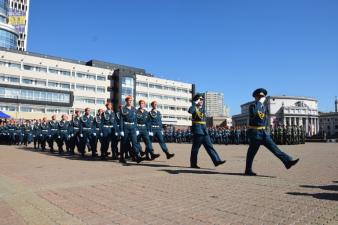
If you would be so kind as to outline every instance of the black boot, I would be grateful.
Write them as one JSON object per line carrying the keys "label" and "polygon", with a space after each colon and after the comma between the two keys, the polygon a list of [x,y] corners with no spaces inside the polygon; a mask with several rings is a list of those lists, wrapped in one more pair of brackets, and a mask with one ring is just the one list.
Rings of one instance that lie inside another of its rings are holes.
{"label": "black boot", "polygon": [[165,152],[167,159],[169,159],[175,156],[175,154],[167,152]]}
{"label": "black boot", "polygon": [[290,168],[298,163],[299,159],[294,160],[290,161],[285,164],[286,169],[290,169]]}
{"label": "black boot", "polygon": [[[156,154],[153,152],[151,152],[150,155],[151,156],[151,160],[153,160],[161,156],[159,155],[161,154]],[[148,155],[147,154],[147,156],[148,156]]]}

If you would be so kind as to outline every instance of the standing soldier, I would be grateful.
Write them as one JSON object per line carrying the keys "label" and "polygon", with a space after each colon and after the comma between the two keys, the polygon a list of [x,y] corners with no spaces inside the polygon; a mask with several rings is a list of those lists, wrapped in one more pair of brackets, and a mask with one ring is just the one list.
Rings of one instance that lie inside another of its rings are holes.
{"label": "standing soldier", "polygon": [[253,91],[253,97],[255,98],[255,102],[249,106],[249,135],[250,143],[247,154],[245,174],[249,176],[254,176],[257,174],[252,171],[252,166],[254,158],[261,144],[267,148],[277,157],[281,160],[287,169],[289,169],[297,163],[300,159],[293,160],[292,157],[281,151],[273,141],[269,134],[266,130],[267,122],[267,110],[264,104],[266,99],[267,91],[262,88]]}
{"label": "standing soldier", "polygon": [[58,147],[58,151],[60,155],[64,154],[63,145],[64,143],[66,147],[66,151],[69,152],[69,143],[72,131],[71,130],[71,125],[69,121],[68,120],[68,116],[66,115],[62,115],[62,117],[60,121],[58,123],[58,137],[57,141]]}
{"label": "standing soldier", "polygon": [[291,126],[288,125],[286,130],[287,134],[287,138],[286,141],[288,145],[291,145],[292,143],[292,130]]}
{"label": "standing soldier", "polygon": [[300,132],[301,144],[305,144],[305,131],[303,127],[304,126],[300,126]]}
{"label": "standing soldier", "polygon": [[46,149],[46,143],[48,139],[50,131],[49,129],[49,125],[47,119],[47,117],[44,117],[43,120],[39,126],[40,133],[39,138],[41,145],[42,152],[43,151],[47,150]]}
{"label": "standing soldier", "polygon": [[158,102],[154,101],[151,103],[152,109],[149,113],[150,117],[150,136],[157,139],[162,150],[166,155],[167,159],[173,158],[175,154],[169,153],[169,151],[163,139],[163,129],[162,118],[161,114],[157,109],[157,103]]}
{"label": "standing soldier", "polygon": [[50,152],[53,153],[54,153],[54,140],[55,142],[58,136],[58,122],[56,120],[56,115],[54,115],[53,114],[51,122],[50,120],[49,123],[49,131],[48,144],[50,148]]}
{"label": "standing soldier", "polygon": [[86,146],[92,146],[93,138],[92,140],[93,121],[94,120],[93,116],[90,115],[91,111],[91,109],[87,107],[86,109],[85,107],[85,114],[81,117],[80,118],[80,127],[79,131],[80,141],[80,152],[82,157],[84,157],[86,152]]}
{"label": "standing soldier", "polygon": [[120,133],[122,137],[122,147],[120,153],[120,162],[122,163],[126,163],[124,156],[124,152],[128,150],[131,142],[131,148],[133,156],[137,163],[139,163],[144,160],[143,159],[140,155],[140,154],[137,141],[137,137],[139,134],[139,130],[138,132],[137,125],[136,108],[132,106],[132,97],[130,96],[125,97],[126,105],[122,107],[120,111],[121,115],[121,120],[120,125],[121,131]]}
{"label": "standing soldier", "polygon": [[115,148],[118,137],[119,127],[118,129],[115,112],[113,111],[113,107],[111,102],[107,102],[106,105],[106,110],[101,114],[102,132],[103,133],[101,151],[101,160],[105,160],[108,155],[109,144],[111,143],[112,157],[113,160],[116,160],[118,156],[118,152]]}
{"label": "standing soldier", "polygon": [[216,151],[213,147],[210,138],[206,124],[204,110],[202,107],[204,98],[203,98],[202,94],[196,94],[193,99],[192,105],[188,111],[192,116],[192,124],[193,142],[191,151],[190,164],[191,168],[199,169],[200,168],[197,163],[198,159],[198,153],[202,143],[213,162],[215,166],[218,166],[225,163],[225,161],[221,159]]}
{"label": "standing soldier", "polygon": [[75,110],[75,115],[72,116],[72,119],[70,123],[71,128],[70,147],[70,154],[73,155],[74,155],[75,151],[75,147],[77,147],[77,150],[80,151],[79,149],[80,143],[79,137],[80,125],[80,112],[79,110]]}
{"label": "standing soldier", "polygon": [[24,138],[23,142],[25,146],[26,146],[32,142],[33,138],[33,127],[31,125],[31,121],[27,120],[26,121],[23,125],[23,130]]}
{"label": "standing soldier", "polygon": [[277,130],[277,144],[283,144],[283,129],[281,125],[278,125]]}
{"label": "standing soldier", "polygon": [[102,144],[103,132],[102,128],[103,124],[102,123],[102,119],[103,109],[99,109],[95,117],[94,116],[93,132],[92,137],[93,139],[92,144],[93,142],[92,151],[92,155],[93,153],[96,157],[97,155],[97,146],[99,140],[101,144],[101,148],[100,152],[102,157]]}
{"label": "standing soldier", "polygon": [[288,139],[287,141],[288,137],[288,129],[286,125],[283,125],[283,140],[282,144],[284,145],[288,144]]}
{"label": "standing soldier", "polygon": [[15,124],[14,120],[10,120],[9,124],[8,125],[8,129],[9,141],[9,145],[15,144]]}
{"label": "standing soldier", "polygon": [[151,143],[149,135],[150,131],[149,114],[145,107],[146,104],[144,100],[140,100],[139,103],[139,109],[138,109],[136,114],[137,118],[137,127],[139,131],[138,142],[140,151],[141,147],[140,142],[142,138],[144,142],[146,147],[145,152],[146,150],[146,159],[149,160],[153,160],[159,157],[161,155],[157,154],[154,154],[152,143]]}

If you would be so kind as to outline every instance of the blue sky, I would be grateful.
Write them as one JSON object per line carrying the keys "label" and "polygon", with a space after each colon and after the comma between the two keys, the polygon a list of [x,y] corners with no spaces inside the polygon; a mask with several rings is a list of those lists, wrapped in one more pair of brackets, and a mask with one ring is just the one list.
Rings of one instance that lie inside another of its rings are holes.
{"label": "blue sky", "polygon": [[271,95],[290,95],[316,97],[321,111],[334,111],[334,99],[338,94],[338,0],[231,0],[112,0],[61,0],[55,1],[47,0],[31,0],[28,47],[29,51],[82,60],[98,59],[110,62],[144,68],[150,73],[171,79],[195,83],[199,91],[213,90],[225,93],[225,103],[231,108],[231,115],[240,112],[240,104],[250,100],[253,89],[260,87],[266,87]]}

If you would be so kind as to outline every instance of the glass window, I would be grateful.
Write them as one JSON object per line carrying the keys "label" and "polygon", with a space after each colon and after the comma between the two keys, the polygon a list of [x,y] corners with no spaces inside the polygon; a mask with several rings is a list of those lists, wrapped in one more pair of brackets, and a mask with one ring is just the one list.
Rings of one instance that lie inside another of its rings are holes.
{"label": "glass window", "polygon": [[66,76],[70,76],[71,75],[70,71],[65,70],[61,70],[60,73],[62,75]]}
{"label": "glass window", "polygon": [[106,79],[106,77],[104,76],[98,75],[97,78],[97,80],[101,81],[105,81]]}
{"label": "glass window", "polygon": [[96,102],[96,104],[103,105],[105,104],[105,99],[97,99]]}
{"label": "glass window", "polygon": [[33,71],[34,69],[34,67],[33,66],[24,64],[23,66],[24,70],[26,70]]}
{"label": "glass window", "polygon": [[85,85],[80,84],[76,84],[76,89],[79,90],[86,90],[86,89]]}
{"label": "glass window", "polygon": [[64,89],[70,89],[70,84],[68,83],[60,83],[60,87]]}
{"label": "glass window", "polygon": [[51,68],[49,68],[49,73],[56,74],[60,73],[59,72],[59,70]]}
{"label": "glass window", "polygon": [[105,93],[105,88],[103,87],[97,87],[97,92],[100,93]]}
{"label": "glass window", "polygon": [[77,77],[82,78],[86,78],[86,74],[77,72],[77,74],[76,72]]}
{"label": "glass window", "polygon": [[36,67],[36,71],[38,72],[47,73],[47,68],[45,67]]}
{"label": "glass window", "polygon": [[59,83],[57,82],[52,81],[48,81],[48,86],[51,87],[57,88],[59,85]]}
{"label": "glass window", "polygon": [[96,79],[96,75],[94,74],[87,74],[87,79],[97,80]]}
{"label": "glass window", "polygon": [[21,64],[17,63],[9,62],[8,65],[8,67],[17,69],[21,69]]}
{"label": "glass window", "polygon": [[33,111],[31,107],[21,106],[20,109],[21,112],[32,112]]}
{"label": "glass window", "polygon": [[22,79],[22,83],[25,84],[33,84],[33,80],[31,79]]}
{"label": "glass window", "polygon": [[86,86],[86,90],[91,92],[95,92],[96,89],[95,86],[88,86],[90,85]]}

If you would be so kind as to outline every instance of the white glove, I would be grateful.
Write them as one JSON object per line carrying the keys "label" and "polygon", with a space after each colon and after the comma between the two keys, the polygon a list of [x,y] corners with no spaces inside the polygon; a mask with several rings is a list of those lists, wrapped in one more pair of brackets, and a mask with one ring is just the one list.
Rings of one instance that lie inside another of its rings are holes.
{"label": "white glove", "polygon": [[51,137],[51,135],[47,135],[49,136],[50,139]]}
{"label": "white glove", "polygon": [[103,137],[103,133],[100,133],[100,136]]}
{"label": "white glove", "polygon": [[161,131],[161,134],[164,135],[164,133],[165,132]]}
{"label": "white glove", "polygon": [[138,130],[137,129],[136,134],[138,136],[140,134]]}
{"label": "white glove", "polygon": [[260,101],[263,105],[266,100],[266,97],[263,97],[259,99],[259,103]]}
{"label": "white glove", "polygon": [[123,138],[124,136],[124,132],[122,132],[124,131],[120,132],[120,134]]}
{"label": "white glove", "polygon": [[153,132],[149,132],[149,136],[153,136]]}
{"label": "white glove", "polygon": [[35,137],[35,135],[32,136]]}
{"label": "white glove", "polygon": [[58,136],[58,140],[59,139],[62,137]]}
{"label": "white glove", "polygon": [[93,136],[96,136],[96,133],[93,133]]}
{"label": "white glove", "polygon": [[115,136],[118,136],[118,132],[115,132]]}
{"label": "white glove", "polygon": [[80,134],[81,139],[83,136],[83,134]]}
{"label": "white glove", "polygon": [[40,138],[41,137],[44,135],[40,134]]}
{"label": "white glove", "polygon": [[68,138],[72,137],[70,136],[72,135],[68,135]]}
{"label": "white glove", "polygon": [[73,135],[75,134],[71,134],[71,137],[75,136]]}

